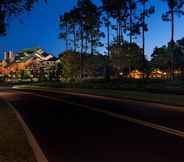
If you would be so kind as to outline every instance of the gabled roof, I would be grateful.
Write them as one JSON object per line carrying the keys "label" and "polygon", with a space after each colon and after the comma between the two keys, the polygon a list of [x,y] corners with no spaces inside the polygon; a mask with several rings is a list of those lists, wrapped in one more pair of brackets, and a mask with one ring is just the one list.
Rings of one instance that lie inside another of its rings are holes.
{"label": "gabled roof", "polygon": [[54,55],[53,57],[48,59],[47,61],[57,61],[57,59]]}
{"label": "gabled roof", "polygon": [[49,54],[45,52],[44,53],[43,51],[42,56],[46,57],[50,55],[51,54]]}
{"label": "gabled roof", "polygon": [[48,53],[45,52],[41,49],[36,49],[38,50],[33,49],[35,50],[28,50],[28,52],[24,51],[26,52],[19,53],[19,55],[17,55],[15,61],[10,64],[6,65],[6,67],[8,67],[15,63],[22,63],[20,62],[24,63],[28,61],[29,60],[36,58],[40,59],[40,61],[57,61],[57,58]]}

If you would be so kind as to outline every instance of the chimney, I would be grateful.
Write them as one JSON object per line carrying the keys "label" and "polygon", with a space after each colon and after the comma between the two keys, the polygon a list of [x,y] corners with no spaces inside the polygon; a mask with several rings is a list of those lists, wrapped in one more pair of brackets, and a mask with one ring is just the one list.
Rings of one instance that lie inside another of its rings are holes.
{"label": "chimney", "polygon": [[4,60],[8,63],[12,63],[15,59],[15,54],[11,51],[7,52],[4,52]]}

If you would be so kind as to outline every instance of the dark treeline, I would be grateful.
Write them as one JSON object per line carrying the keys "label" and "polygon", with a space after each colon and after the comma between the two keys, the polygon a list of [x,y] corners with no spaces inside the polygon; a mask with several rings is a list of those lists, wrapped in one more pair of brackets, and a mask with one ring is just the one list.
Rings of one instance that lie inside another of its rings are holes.
{"label": "dark treeline", "polygon": [[[59,37],[65,41],[65,50],[64,54],[60,56],[62,67],[68,71],[63,65],[70,65],[70,58],[79,65],[75,69],[79,68],[78,72],[78,76],[80,79],[93,74],[96,76],[103,73],[106,78],[128,76],[129,73],[135,70],[140,70],[143,74],[143,78],[148,76],[153,70],[158,69],[162,70],[168,74],[171,79],[174,79],[178,72],[184,74],[184,62],[184,43],[183,39],[175,41],[174,37],[175,33],[175,17],[184,15],[183,6],[183,0],[168,0],[158,1],[158,3],[167,5],[167,10],[164,10],[160,16],[161,20],[170,22],[170,31],[171,38],[169,39],[167,44],[160,48],[156,47],[151,56],[151,60],[147,60],[145,52],[146,41],[145,32],[147,32],[149,28],[149,17],[157,11],[155,7],[150,5],[149,0],[101,0],[101,7],[94,4],[92,0],[78,0],[72,9],[60,16],[59,23],[61,31],[60,32]],[[10,16],[19,15],[27,11],[30,11],[38,0],[13,0],[9,1],[0,1],[0,36],[6,35],[7,20]],[[139,46],[136,42],[137,37],[142,38],[142,44]],[[107,53],[99,54],[100,49],[105,49]],[[39,1],[47,2],[47,0],[41,0]],[[65,62],[65,58],[69,60]]]}
{"label": "dark treeline", "polygon": [[[173,79],[176,70],[184,68],[179,65],[182,65],[183,55],[183,49],[182,40],[175,42],[174,37],[174,26],[175,16],[182,15],[184,14],[182,10],[184,4],[182,0],[167,0],[157,3],[164,3],[168,5],[168,10],[163,12],[161,16],[163,21],[169,21],[171,24],[171,38],[166,46],[157,49],[156,47],[152,55],[151,61],[148,61],[145,54],[145,49],[146,43],[145,32],[147,32],[149,27],[149,17],[157,11],[155,7],[150,5],[149,0],[101,0],[101,6],[97,6],[90,0],[78,0],[73,9],[64,13],[60,18],[59,22],[61,30],[59,37],[65,41],[65,51],[71,51],[79,54],[80,78],[85,77],[85,68],[86,66],[85,57],[91,55],[95,55],[100,47],[106,48],[106,53],[105,76],[110,79],[110,75],[117,76],[121,74],[127,74],[134,70],[141,70],[143,73],[143,78],[154,68],[159,68],[165,70],[169,73],[171,79]],[[142,45],[138,46],[136,42],[137,37],[142,37]],[[160,59],[164,59],[165,65],[164,63],[159,66],[160,62]],[[124,39],[128,36],[128,40]]]}

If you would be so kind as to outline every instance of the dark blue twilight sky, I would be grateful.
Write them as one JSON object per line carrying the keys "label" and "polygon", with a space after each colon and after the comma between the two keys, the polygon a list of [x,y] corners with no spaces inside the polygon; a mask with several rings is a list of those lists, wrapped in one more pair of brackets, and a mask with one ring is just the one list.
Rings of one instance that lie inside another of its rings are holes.
{"label": "dark blue twilight sky", "polygon": [[[60,53],[64,50],[64,43],[60,40],[58,38],[59,29],[58,24],[58,17],[65,11],[71,9],[77,0],[49,0],[47,5],[42,2],[39,2],[30,13],[27,13],[22,16],[17,17],[13,17],[9,20],[8,31],[8,35],[5,37],[0,37],[0,58],[2,58],[3,52],[9,50],[17,51],[23,48],[40,47],[44,49],[48,52],[50,52],[57,56]],[[162,22],[160,14],[167,9],[165,4],[159,0],[150,0],[150,4],[155,4],[157,12],[148,19],[149,25],[149,30],[146,34],[146,53],[148,57],[149,57],[155,46],[160,46],[166,43],[170,38],[170,23]],[[175,39],[178,39],[184,36],[184,17],[176,18],[176,32]],[[91,0],[97,4],[100,4],[100,0]],[[141,43],[140,38],[136,42]]]}

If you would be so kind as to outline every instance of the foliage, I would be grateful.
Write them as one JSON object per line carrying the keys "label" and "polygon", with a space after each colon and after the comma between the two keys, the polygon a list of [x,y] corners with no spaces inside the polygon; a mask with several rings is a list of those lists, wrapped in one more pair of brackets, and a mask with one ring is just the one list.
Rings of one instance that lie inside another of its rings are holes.
{"label": "foliage", "polygon": [[[69,80],[78,80],[80,76],[80,54],[76,52],[68,51],[66,51],[60,55],[60,65],[62,69],[62,73],[61,75],[64,79]],[[106,57],[100,54],[94,55],[92,55],[88,54],[84,56],[85,65],[84,63],[84,74],[86,78],[92,78],[105,75],[104,74],[104,71],[106,63]]]}
{"label": "foliage", "polygon": [[56,79],[57,81],[61,80],[61,79],[63,72],[63,64],[61,60],[59,60],[58,64],[57,62],[56,71]]}
{"label": "foliage", "polygon": [[[33,7],[33,5],[39,0],[1,0],[0,3],[0,34],[1,36],[6,35],[7,18],[10,16],[13,16],[21,14],[25,12],[26,11],[30,11]],[[47,0],[43,0],[46,2],[47,2]]]}
{"label": "foliage", "polygon": [[173,17],[175,13],[177,15],[181,16],[179,15],[184,15],[184,10],[183,12],[182,8],[184,4],[182,0],[165,0],[163,1],[167,1],[166,2],[168,6],[169,10],[167,11],[163,14],[162,13],[162,17],[163,21],[173,21],[172,18],[173,20],[172,15]]}
{"label": "foliage", "polygon": [[163,15],[162,13],[162,20],[165,21],[170,21],[171,23],[171,34],[170,49],[171,47],[170,56],[170,62],[171,66],[170,67],[171,79],[174,79],[175,75],[174,77],[175,65],[175,59],[178,59],[176,58],[175,57],[175,49],[174,44],[175,46],[174,33],[175,35],[174,30],[175,25],[174,23],[175,19],[175,15],[181,16],[179,15],[184,15],[184,11],[182,9],[184,4],[183,0],[166,0],[168,8],[168,12],[167,10]]}
{"label": "foliage", "polygon": [[28,79],[32,78],[32,75],[31,70],[27,69],[21,72],[23,73],[21,74],[22,76],[23,81],[24,79]]}
{"label": "foliage", "polygon": [[89,55],[85,56],[85,63],[84,68],[85,66],[84,70],[85,68],[85,75],[89,77],[93,77],[92,78],[100,76],[104,76],[104,74],[106,63],[106,57],[100,54],[96,54],[98,55]]}
{"label": "foliage", "polygon": [[157,47],[155,48],[151,56],[152,58],[150,63],[151,63],[152,70],[153,69],[159,68],[161,70],[168,70],[169,65],[170,67],[170,62],[169,58],[168,49],[166,46],[163,46],[159,48]]}
{"label": "foliage", "polygon": [[112,67],[113,67],[116,74],[115,74],[116,76],[123,72],[123,73],[127,74],[130,70],[138,69],[142,69],[143,64],[142,55],[142,50],[137,44],[133,43],[131,44],[125,41],[124,41],[122,45],[119,46],[116,41],[114,41],[110,48],[111,52],[111,61]]}
{"label": "foliage", "polygon": [[[91,2],[93,1],[87,0],[78,0],[76,6],[68,12],[65,12],[60,18],[59,22],[61,31],[59,34],[59,38],[63,39],[65,42],[65,46],[66,46],[65,50],[71,50],[76,51],[78,46],[76,41],[80,40],[81,42],[81,47],[82,49],[85,45],[86,53],[88,52],[90,46],[91,53],[92,55],[95,51],[96,47],[102,46],[102,44],[99,39],[105,35],[100,31],[100,23],[101,25],[100,18],[100,13],[96,5]],[[85,44],[84,46],[84,42],[85,40]],[[72,46],[74,47],[69,47]]]}
{"label": "foliage", "polygon": [[151,66],[154,70],[154,68],[158,68],[165,71],[170,71],[171,61],[170,56],[171,58],[171,52],[173,53],[174,59],[173,61],[175,69],[182,70],[183,72],[184,66],[184,38],[182,38],[175,43],[173,47],[171,47],[169,43],[167,46],[163,46],[159,48],[157,46],[154,50],[153,54],[151,55],[151,59],[150,64],[151,62]]}
{"label": "foliage", "polygon": [[70,51],[66,51],[60,55],[60,59],[62,64],[63,64],[63,68],[62,77],[67,80],[75,80],[79,79],[80,69],[80,57],[79,53],[74,52]]}
{"label": "foliage", "polygon": [[123,42],[123,31],[125,31],[126,27],[127,20],[128,14],[128,1],[122,0],[124,1],[116,0],[102,0],[103,7],[107,14],[113,18],[113,20],[114,18],[116,22],[117,23],[112,25],[112,29],[114,29],[115,30],[117,34],[116,33],[116,38],[119,44],[122,40]]}

